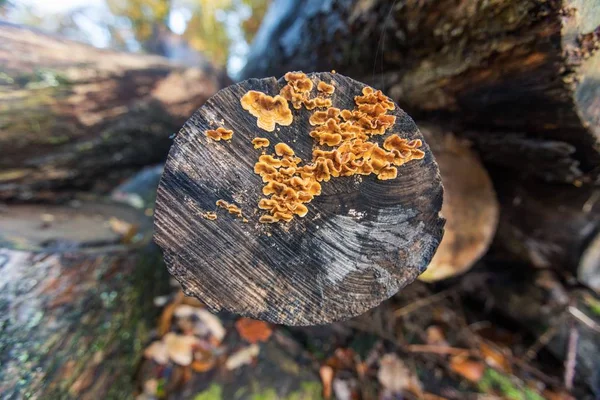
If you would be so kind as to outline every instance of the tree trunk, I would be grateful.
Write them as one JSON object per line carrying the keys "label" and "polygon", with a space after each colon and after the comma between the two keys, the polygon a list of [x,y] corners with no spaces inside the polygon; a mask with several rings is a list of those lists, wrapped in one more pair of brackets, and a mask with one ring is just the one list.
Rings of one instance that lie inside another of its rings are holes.
{"label": "tree trunk", "polygon": [[539,268],[550,268],[572,273],[579,278],[581,282],[599,292],[600,260],[597,249],[600,232],[600,188],[588,185],[581,187],[557,184],[551,185],[533,181],[506,180],[498,183],[497,188],[502,206],[502,212],[497,234],[493,248],[493,256],[499,260],[524,262]]}
{"label": "tree trunk", "polygon": [[[150,243],[152,232],[150,219],[141,212],[127,206],[108,201],[82,201],[69,206],[33,205],[6,206],[0,213],[0,360],[0,391],[4,399],[36,398],[111,399],[132,398],[135,389],[133,379],[136,364],[151,330],[155,325],[156,309],[153,304],[153,297],[166,293],[166,272],[158,249]],[[123,200],[134,194],[126,189],[118,191]]]}
{"label": "tree trunk", "polygon": [[0,146],[2,153],[0,160],[0,200],[57,200],[75,190],[95,188],[106,192],[133,169],[164,160],[171,142],[170,136],[176,133],[188,116],[219,88],[219,82],[215,73],[175,65],[159,57],[110,52],[46,35],[36,31],[0,22]]}
{"label": "tree trunk", "polygon": [[476,128],[486,150],[493,153],[498,143],[484,140],[488,134],[515,134],[530,146],[511,145],[512,158],[528,157],[532,147],[557,146],[563,162],[543,169],[531,164],[519,172],[559,182],[594,181],[598,178],[600,118],[600,6],[596,0],[503,0],[488,2],[443,0],[402,0],[393,2],[382,0],[339,0],[323,1],[301,0],[280,0],[274,2],[255,41],[250,59],[243,73],[244,78],[280,74],[290,70],[316,71],[333,69],[382,89],[418,120],[435,117],[459,131],[466,127]]}

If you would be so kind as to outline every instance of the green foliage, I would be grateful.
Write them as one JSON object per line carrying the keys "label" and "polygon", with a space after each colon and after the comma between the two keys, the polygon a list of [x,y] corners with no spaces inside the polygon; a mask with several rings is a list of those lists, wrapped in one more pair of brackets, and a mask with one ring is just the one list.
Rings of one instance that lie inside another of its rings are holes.
{"label": "green foliage", "polygon": [[216,384],[211,384],[211,386],[206,390],[198,394],[194,397],[194,400],[221,400],[222,398],[222,387]]}
{"label": "green foliage", "polygon": [[503,374],[493,369],[488,368],[478,385],[480,390],[485,393],[499,392],[503,398],[514,400],[543,400],[543,397],[539,395],[536,391],[527,387],[521,382],[508,375]]}

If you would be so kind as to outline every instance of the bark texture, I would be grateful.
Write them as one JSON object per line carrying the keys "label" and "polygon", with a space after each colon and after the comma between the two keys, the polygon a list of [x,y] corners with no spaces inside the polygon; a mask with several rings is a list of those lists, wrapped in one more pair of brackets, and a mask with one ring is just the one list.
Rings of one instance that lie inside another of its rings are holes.
{"label": "bark texture", "polygon": [[391,2],[382,0],[282,0],[274,2],[255,41],[251,58],[243,73],[244,78],[277,75],[289,70],[317,71],[333,69],[382,89],[419,121],[433,116],[458,130],[473,126],[482,137],[480,143],[488,152],[507,151],[506,144],[487,140],[487,134],[516,134],[526,146],[510,145],[511,158],[531,157],[531,147],[552,146],[561,162],[545,168],[530,164],[522,173],[560,182],[597,181],[599,156],[600,111],[600,4],[594,0],[501,0],[490,2],[443,0],[400,0]]}
{"label": "bark texture", "polygon": [[188,116],[219,88],[219,81],[215,72],[181,67],[159,57],[117,53],[93,48],[79,43],[48,36],[36,31],[0,22],[0,146],[2,153],[0,160],[0,200],[57,200],[66,192],[92,188],[107,191],[120,179],[132,170],[164,159],[171,143],[170,136],[178,130]]}
{"label": "bark texture", "polygon": [[[166,270],[157,247],[150,243],[152,231],[150,219],[142,212],[112,201],[94,201],[88,200],[67,206],[17,205],[6,206],[0,210],[0,346],[0,391],[3,399],[39,398],[44,399],[133,399],[135,368],[157,316],[152,298],[168,292]],[[121,200],[142,199],[149,183],[156,187],[157,179],[147,179],[147,172],[142,183],[133,181],[116,192]],[[132,187],[145,190],[132,191]]]}
{"label": "bark texture", "polygon": [[498,183],[497,188],[502,206],[502,212],[494,247],[494,257],[508,261],[515,260],[527,263],[538,268],[548,268],[555,269],[578,276],[583,284],[600,291],[597,280],[600,262],[596,248],[600,231],[600,189],[589,185],[580,187],[564,185],[550,185],[528,180],[506,180]]}

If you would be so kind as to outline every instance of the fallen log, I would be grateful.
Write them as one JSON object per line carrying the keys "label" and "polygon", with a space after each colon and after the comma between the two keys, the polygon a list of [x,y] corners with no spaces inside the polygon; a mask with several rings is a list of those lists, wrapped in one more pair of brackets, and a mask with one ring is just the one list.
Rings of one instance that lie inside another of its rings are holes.
{"label": "fallen log", "polygon": [[71,192],[93,188],[106,193],[118,182],[138,168],[164,160],[171,142],[169,136],[175,133],[188,116],[219,88],[218,76],[214,72],[178,66],[161,57],[120,53],[98,49],[83,44],[54,37],[29,29],[0,22],[0,146],[2,153],[0,160],[0,201],[15,200],[27,201],[48,200],[59,200],[72,197]]}
{"label": "fallen log", "polygon": [[152,298],[168,292],[166,272],[158,249],[151,243],[152,223],[144,213],[116,202],[86,200],[68,205],[9,205],[0,209],[0,352],[0,391],[5,399],[36,398],[75,398],[80,399],[131,398],[135,390],[134,371],[157,314]]}
{"label": "fallen log", "polygon": [[388,1],[383,0],[367,1],[339,0],[316,2],[308,0],[280,0],[273,3],[255,40],[248,63],[242,74],[244,78],[278,75],[290,70],[316,71],[333,69],[382,89],[420,121],[435,116],[459,133],[471,126],[481,137],[481,145],[490,153],[506,149],[502,142],[485,140],[488,134],[516,134],[526,146],[510,145],[512,159],[525,158],[549,141],[562,149],[561,163],[542,168],[532,164],[518,172],[558,182],[596,181],[600,159],[598,140],[600,133],[600,9],[596,0],[502,0],[491,3],[426,0]]}
{"label": "fallen log", "polygon": [[438,164],[444,188],[444,200],[441,211],[442,217],[446,219],[444,236],[431,262],[419,279],[430,282],[444,279],[461,274],[470,269],[487,251],[495,234],[499,216],[499,204],[489,175],[469,143],[437,128],[425,125],[419,128],[429,144]]}
{"label": "fallen log", "polygon": [[310,75],[288,74],[278,81],[273,78],[248,80],[221,90],[192,116],[175,139],[158,189],[155,219],[155,240],[162,247],[169,271],[180,281],[186,294],[196,296],[214,310],[224,309],[255,318],[292,325],[320,324],[345,319],[363,313],[391,296],[422,273],[434,254],[442,236],[443,219],[438,216],[442,201],[442,189],[437,165],[419,130],[409,116],[380,92],[339,74],[319,73]]}
{"label": "fallen log", "polygon": [[538,268],[555,269],[568,276],[577,276],[582,283],[595,290],[600,291],[598,280],[600,276],[600,256],[597,250],[598,236],[600,232],[600,188],[588,185],[580,187],[559,184],[551,185],[528,180],[506,180],[497,184],[497,190],[502,207],[502,211],[497,233],[492,250],[492,257],[498,261],[523,262]]}

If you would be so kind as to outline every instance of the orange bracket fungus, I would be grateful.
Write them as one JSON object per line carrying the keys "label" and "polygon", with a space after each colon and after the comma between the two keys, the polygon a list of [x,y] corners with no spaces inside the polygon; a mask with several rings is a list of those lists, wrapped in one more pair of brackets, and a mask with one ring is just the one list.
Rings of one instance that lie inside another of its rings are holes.
{"label": "orange bracket fungus", "polygon": [[257,123],[258,127],[270,132],[274,131],[276,123],[283,126],[288,126],[293,122],[293,117],[286,100],[282,97],[278,95],[273,97],[257,91],[251,90],[246,93],[241,99],[241,104],[244,109],[257,118]]}
{"label": "orange bracket fungus", "polygon": [[[444,221],[439,214],[442,202],[442,186],[437,165],[426,142],[411,118],[383,93],[340,74],[290,72],[279,80],[269,78],[244,81],[220,91],[193,115],[174,140],[158,191],[155,218],[156,242],[162,247],[169,270],[181,283],[186,293],[198,297],[213,310],[223,309],[270,322],[297,325],[321,324],[356,316],[379,304],[416,278],[430,262],[442,238]],[[199,133],[210,131],[217,122],[236,132],[236,139],[225,147],[198,138]],[[216,205],[237,217],[197,218],[198,210],[212,210]]]}
{"label": "orange bracket fungus", "polygon": [[205,132],[206,136],[216,141],[225,140],[229,140],[231,139],[233,135],[233,131],[225,129],[226,128],[220,127],[215,130],[208,130]]}

